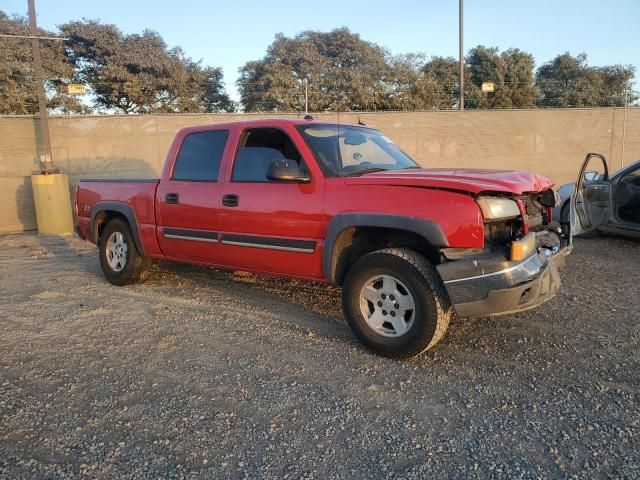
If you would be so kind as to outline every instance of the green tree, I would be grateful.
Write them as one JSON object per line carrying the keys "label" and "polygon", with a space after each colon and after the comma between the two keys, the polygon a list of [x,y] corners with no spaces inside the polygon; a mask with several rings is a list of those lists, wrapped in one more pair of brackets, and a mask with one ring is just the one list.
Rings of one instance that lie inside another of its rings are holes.
{"label": "green tree", "polygon": [[185,55],[180,47],[170,49],[157,32],[146,30],[141,34],[124,35],[115,25],[103,24],[97,21],[75,21],[63,25],[59,28],[69,40],[65,42],[67,55],[75,69],[76,80],[91,86],[96,108],[105,111],[119,111],[123,113],[143,113],[162,112],[169,113],[215,111],[233,109],[233,105],[224,90],[221,71],[212,67],[204,67]]}
{"label": "green tree", "polygon": [[[465,60],[465,107],[470,108],[534,108],[537,93],[533,80],[533,56],[517,49],[510,49],[500,54],[496,48],[489,49],[479,46],[470,51]],[[460,86],[459,61],[451,57],[434,57],[422,67],[423,75],[431,79],[438,86],[444,97],[441,102],[444,108],[458,109],[459,105]],[[494,82],[494,93],[483,93],[481,87],[483,82]]]}
{"label": "green tree", "polygon": [[[497,48],[487,48],[483,46],[477,46],[469,51],[465,59],[466,67],[469,71],[470,85],[465,100],[470,108],[534,108],[538,94],[534,82],[534,60],[532,55],[517,49],[509,49],[501,53]],[[494,92],[483,93],[481,87],[483,82],[494,82]]]}
{"label": "green tree", "polygon": [[290,39],[279,33],[262,59],[248,62],[241,68],[238,83],[242,103],[246,111],[301,111],[304,107],[304,80],[308,80],[309,98],[309,109],[315,111],[334,111],[390,109],[390,93],[395,93],[389,84],[394,82],[389,53],[380,46],[363,40],[345,27],[328,32],[305,31]]}
{"label": "green tree", "polygon": [[[423,75],[436,84],[441,91],[443,96],[442,101],[442,109],[457,109],[459,105],[459,90],[460,86],[459,61],[451,57],[437,57],[432,57],[430,61],[423,65],[422,70]],[[478,88],[471,83],[471,74],[468,68],[465,68],[465,98],[477,93]]]}
{"label": "green tree", "polygon": [[226,92],[223,80],[223,72],[221,68],[217,67],[205,67],[202,72],[202,82],[204,109],[207,113],[224,112],[234,112],[236,109],[236,104],[230,98]]}
{"label": "green tree", "polygon": [[618,65],[601,67],[592,67],[587,64],[587,55],[583,53],[574,57],[567,52],[542,65],[538,70],[536,76],[536,83],[541,93],[537,105],[547,107],[585,107],[608,106],[623,106],[626,100],[628,105],[637,100],[638,96],[628,88],[635,75],[634,67]]}
{"label": "green tree", "polygon": [[309,108],[313,111],[399,110],[412,109],[451,109],[451,98],[446,86],[434,75],[427,74],[424,69],[425,60],[422,54],[391,56],[387,50],[375,44],[365,41],[344,27],[328,32],[306,31],[292,38],[278,34],[263,59],[249,62],[240,70],[241,76],[238,82],[242,103],[246,111],[300,111],[304,109],[304,78],[309,82]]}
{"label": "green tree", "polygon": [[412,110],[451,109],[451,103],[445,87],[437,77],[425,73],[425,62],[424,55],[418,54],[409,54],[396,57],[390,59],[390,73],[385,81],[387,88],[387,105],[390,110]]}
{"label": "green tree", "polygon": [[[36,114],[38,110],[36,83],[33,73],[31,41],[23,38],[5,38],[0,38],[0,114]],[[73,68],[67,61],[61,41],[40,41],[41,54],[45,79],[45,88],[48,99],[47,106],[49,111],[63,113],[79,113],[86,112],[88,108],[80,102],[77,97],[66,94],[66,84],[70,82],[73,77]],[[17,16],[10,17],[0,10],[0,33],[15,35],[26,35],[29,31],[27,18]],[[38,35],[53,37],[54,33],[39,28]]]}

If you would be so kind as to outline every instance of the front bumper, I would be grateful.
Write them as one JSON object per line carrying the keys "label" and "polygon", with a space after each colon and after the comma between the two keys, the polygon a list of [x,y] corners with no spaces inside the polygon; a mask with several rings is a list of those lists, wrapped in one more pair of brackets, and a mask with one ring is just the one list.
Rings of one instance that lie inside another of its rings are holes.
{"label": "front bumper", "polygon": [[512,313],[534,308],[554,297],[560,286],[559,270],[564,264],[565,259],[572,249],[572,245],[568,245],[553,253],[547,249],[542,249],[520,262],[510,262],[502,254],[493,254],[482,257],[453,261],[439,265],[438,269],[457,314],[462,317],[474,317]]}

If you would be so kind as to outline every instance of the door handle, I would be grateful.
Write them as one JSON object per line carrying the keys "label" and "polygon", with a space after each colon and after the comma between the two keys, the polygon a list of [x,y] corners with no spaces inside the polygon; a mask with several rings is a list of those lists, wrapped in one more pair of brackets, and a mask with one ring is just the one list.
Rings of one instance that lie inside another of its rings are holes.
{"label": "door handle", "polygon": [[179,195],[176,193],[167,193],[165,197],[165,202],[168,204],[178,204],[179,202]]}
{"label": "door handle", "polygon": [[236,194],[225,194],[222,198],[222,204],[223,206],[232,207],[237,207],[239,204],[239,196]]}

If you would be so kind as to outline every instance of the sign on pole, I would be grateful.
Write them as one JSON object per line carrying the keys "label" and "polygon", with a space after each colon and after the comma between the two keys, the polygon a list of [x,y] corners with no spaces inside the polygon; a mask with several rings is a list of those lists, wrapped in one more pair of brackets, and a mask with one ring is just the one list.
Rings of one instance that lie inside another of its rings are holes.
{"label": "sign on pole", "polygon": [[481,88],[483,93],[484,92],[494,92],[494,83],[492,82],[483,82]]}
{"label": "sign on pole", "polygon": [[77,95],[81,95],[85,94],[85,86],[81,84],[68,84],[67,86],[67,90],[68,94]]}

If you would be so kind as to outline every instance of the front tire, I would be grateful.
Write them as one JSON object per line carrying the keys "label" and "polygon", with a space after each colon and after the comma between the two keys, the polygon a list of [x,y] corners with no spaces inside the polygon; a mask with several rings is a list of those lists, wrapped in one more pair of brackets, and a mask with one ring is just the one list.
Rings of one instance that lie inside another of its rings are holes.
{"label": "front tire", "polygon": [[387,248],[364,255],[354,263],[347,273],[343,288],[343,306],[346,318],[356,337],[368,348],[377,354],[393,358],[409,358],[420,354],[432,347],[443,337],[452,315],[451,304],[443,283],[435,268],[422,255],[405,248]]}
{"label": "front tire", "polygon": [[103,230],[98,243],[100,264],[104,275],[109,282],[118,286],[122,286],[139,282],[146,263],[144,258],[140,256],[136,248],[129,224],[125,220],[118,218],[114,218],[107,223]]}

